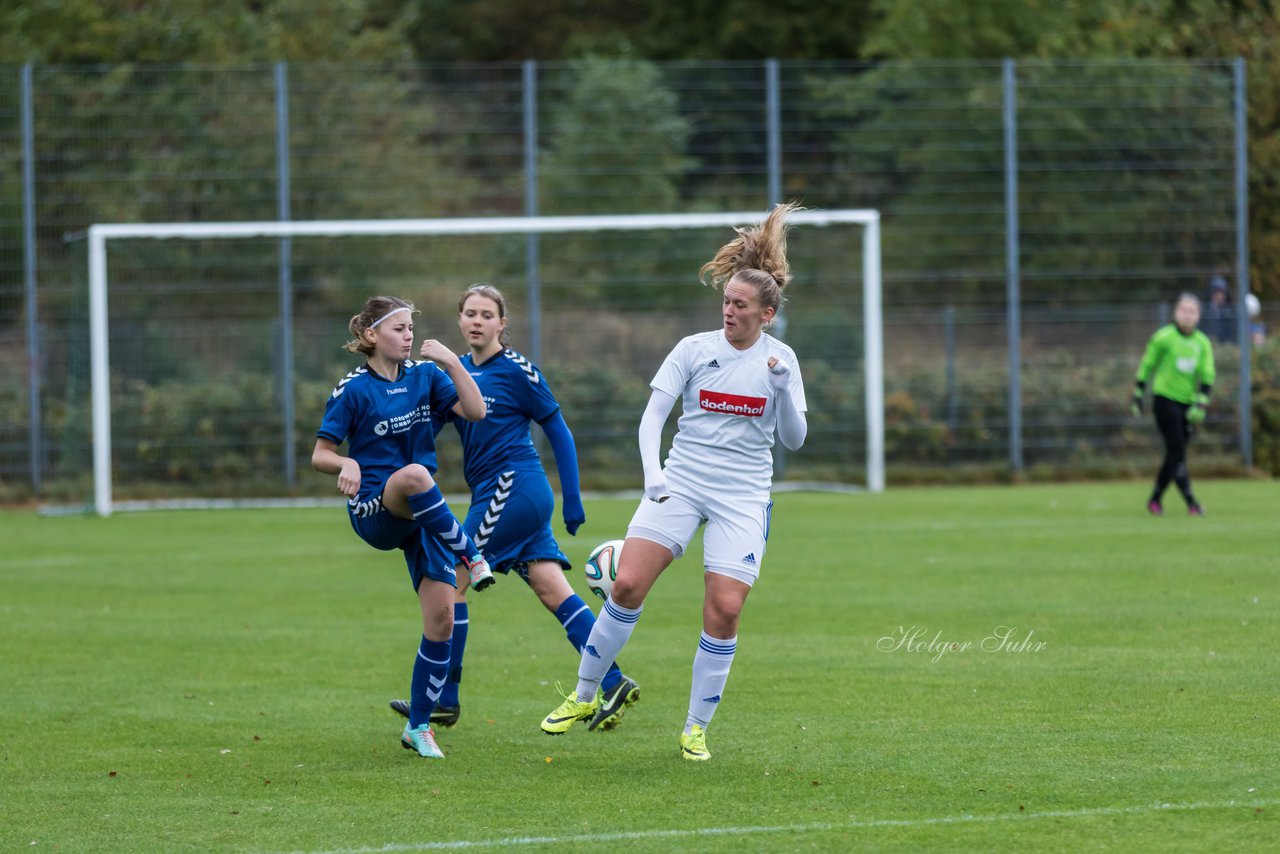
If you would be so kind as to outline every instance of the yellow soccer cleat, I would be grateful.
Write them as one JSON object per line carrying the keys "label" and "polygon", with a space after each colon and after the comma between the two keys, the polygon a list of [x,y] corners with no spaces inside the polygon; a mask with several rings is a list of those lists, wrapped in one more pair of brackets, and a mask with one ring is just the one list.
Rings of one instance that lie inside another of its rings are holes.
{"label": "yellow soccer cleat", "polygon": [[557,683],[557,691],[564,695],[564,702],[548,715],[541,723],[542,730],[548,735],[558,735],[567,732],[576,721],[589,720],[595,716],[600,706],[599,692],[588,702],[579,701],[575,692],[564,694],[559,683]]}
{"label": "yellow soccer cleat", "polygon": [[693,761],[706,761],[711,758],[706,746],[705,730],[701,726],[693,725],[689,734],[682,733],[679,740],[683,759]]}

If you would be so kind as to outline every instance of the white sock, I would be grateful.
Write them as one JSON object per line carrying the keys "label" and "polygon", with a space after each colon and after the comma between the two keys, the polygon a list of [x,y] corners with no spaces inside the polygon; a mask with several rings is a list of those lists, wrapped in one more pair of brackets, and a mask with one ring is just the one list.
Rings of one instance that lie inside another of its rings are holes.
{"label": "white sock", "polygon": [[700,725],[705,731],[718,707],[729,673],[736,649],[736,637],[729,639],[718,639],[702,632],[693,664],[689,710],[685,730],[686,735],[690,732],[693,725]]}
{"label": "white sock", "polygon": [[628,609],[607,599],[585,644],[578,673],[577,697],[580,702],[586,702],[594,698],[602,679],[629,639],[643,608]]}

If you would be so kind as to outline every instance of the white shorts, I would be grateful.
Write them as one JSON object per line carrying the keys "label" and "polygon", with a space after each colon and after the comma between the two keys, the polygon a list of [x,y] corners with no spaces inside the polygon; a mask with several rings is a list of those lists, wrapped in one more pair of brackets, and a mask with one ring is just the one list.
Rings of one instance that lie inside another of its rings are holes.
{"label": "white shorts", "polygon": [[662,504],[643,498],[629,525],[627,536],[646,539],[667,547],[675,558],[680,558],[700,525],[705,521],[704,546],[704,563],[706,571],[722,574],[752,586],[757,579],[764,555],[769,532],[773,502],[767,494],[758,496],[693,495],[676,489]]}

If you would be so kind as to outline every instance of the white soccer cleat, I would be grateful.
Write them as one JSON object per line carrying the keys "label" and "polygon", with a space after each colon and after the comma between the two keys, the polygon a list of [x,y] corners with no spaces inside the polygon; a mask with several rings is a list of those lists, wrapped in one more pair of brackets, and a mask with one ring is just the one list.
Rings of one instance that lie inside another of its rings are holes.
{"label": "white soccer cleat", "polygon": [[476,555],[469,559],[463,559],[463,563],[468,572],[471,588],[477,592],[481,591],[494,584],[496,580],[487,562],[482,555]]}
{"label": "white soccer cleat", "polygon": [[444,755],[435,742],[433,732],[429,724],[423,724],[415,728],[407,724],[402,735],[401,745],[406,749],[416,751],[419,756],[426,758],[443,759]]}

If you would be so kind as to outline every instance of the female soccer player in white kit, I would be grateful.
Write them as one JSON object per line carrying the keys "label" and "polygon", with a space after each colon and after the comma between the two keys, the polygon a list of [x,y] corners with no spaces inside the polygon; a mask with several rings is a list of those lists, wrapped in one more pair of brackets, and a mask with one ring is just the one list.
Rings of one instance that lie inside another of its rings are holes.
{"label": "female soccer player in white kit", "polygon": [[[566,732],[577,721],[590,719],[598,712],[600,680],[627,642],[643,609],[643,602],[658,577],[682,552],[705,520],[703,628],[694,658],[688,718],[678,743],[685,760],[708,760],[705,731],[720,701],[735,652],[740,613],[763,562],[770,524],[774,434],[791,450],[800,448],[807,434],[805,394],[794,351],[763,330],[777,315],[790,274],[786,256],[786,216],[796,205],[778,205],[758,227],[743,229],[700,270],[703,281],[723,288],[722,329],[685,337],[669,354],[651,382],[652,394],[640,424],[639,439],[646,493],[630,524],[613,588],[583,649],[577,689],[540,724],[544,732],[554,735]],[[665,466],[660,464],[661,429],[678,398],[684,406]]]}

